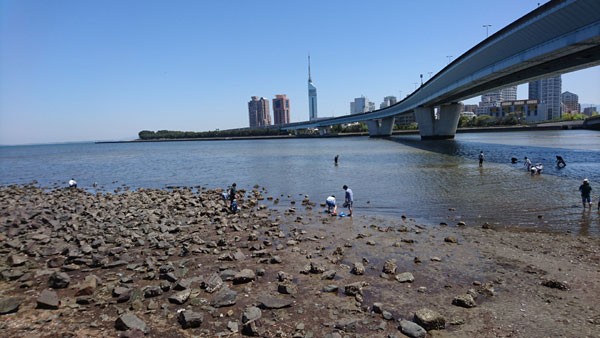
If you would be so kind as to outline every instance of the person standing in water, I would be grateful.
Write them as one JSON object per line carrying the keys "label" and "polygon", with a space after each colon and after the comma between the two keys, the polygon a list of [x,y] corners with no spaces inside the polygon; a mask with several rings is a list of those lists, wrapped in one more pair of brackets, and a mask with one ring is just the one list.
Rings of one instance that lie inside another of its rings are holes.
{"label": "person standing in water", "polygon": [[591,211],[592,204],[591,201],[591,193],[592,189],[587,178],[585,180],[584,178],[582,185],[580,185],[579,190],[581,193],[581,195],[583,207],[585,209],[587,203]]}
{"label": "person standing in water", "polygon": [[337,154],[334,158],[334,162],[337,167],[338,164],[339,154],[338,156]]}
{"label": "person standing in water", "polygon": [[353,193],[351,189],[346,185],[344,185],[343,188],[345,191],[345,198],[344,207],[347,207],[349,212],[348,215],[350,217],[352,217],[353,208],[352,210],[353,202]]}
{"label": "person standing in water", "polygon": [[479,158],[478,156],[479,160],[479,167],[482,167],[484,159],[484,155],[483,151],[480,151]]}

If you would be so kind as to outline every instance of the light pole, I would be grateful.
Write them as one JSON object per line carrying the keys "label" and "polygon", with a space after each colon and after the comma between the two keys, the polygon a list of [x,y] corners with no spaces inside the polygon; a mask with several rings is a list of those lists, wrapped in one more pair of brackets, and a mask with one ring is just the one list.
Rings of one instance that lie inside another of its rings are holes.
{"label": "light pole", "polygon": [[431,76],[432,72],[428,72],[429,76],[430,80],[431,78]]}
{"label": "light pole", "polygon": [[420,74],[421,86],[423,85],[423,74]]}
{"label": "light pole", "polygon": [[445,57],[449,58],[448,59],[448,65],[450,63],[453,56],[451,55],[449,55]]}
{"label": "light pole", "polygon": [[488,32],[489,27],[493,26],[489,24],[485,25],[482,26],[485,28],[486,28],[486,39],[489,35],[489,30]]}

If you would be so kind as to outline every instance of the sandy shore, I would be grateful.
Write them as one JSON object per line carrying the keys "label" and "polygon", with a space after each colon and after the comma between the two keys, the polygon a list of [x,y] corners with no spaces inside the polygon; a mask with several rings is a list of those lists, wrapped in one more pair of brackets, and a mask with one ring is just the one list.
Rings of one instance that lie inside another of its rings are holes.
{"label": "sandy shore", "polygon": [[228,213],[217,189],[196,191],[189,189],[127,191],[119,194],[94,194],[72,189],[43,190],[32,186],[0,187],[0,250],[3,258],[0,264],[0,327],[4,337],[239,337],[243,336],[288,337],[600,337],[600,239],[561,233],[544,233],[478,224],[453,224],[450,210],[448,225],[419,224],[409,217],[390,219],[357,215],[352,218],[331,217],[323,213],[319,202],[301,198],[289,206],[280,205],[262,188],[244,192],[239,214]]}

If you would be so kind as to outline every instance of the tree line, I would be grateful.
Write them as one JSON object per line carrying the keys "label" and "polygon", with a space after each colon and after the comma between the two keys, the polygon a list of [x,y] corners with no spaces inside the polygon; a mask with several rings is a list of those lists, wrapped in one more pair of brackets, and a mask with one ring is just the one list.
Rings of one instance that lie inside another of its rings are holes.
{"label": "tree line", "polygon": [[246,128],[241,129],[219,130],[198,132],[190,131],[183,131],[161,130],[156,131],[144,130],[139,132],[138,135],[140,140],[152,140],[175,139],[189,139],[210,138],[233,137],[244,137],[267,136],[289,135],[287,131],[276,128],[258,128],[254,129]]}

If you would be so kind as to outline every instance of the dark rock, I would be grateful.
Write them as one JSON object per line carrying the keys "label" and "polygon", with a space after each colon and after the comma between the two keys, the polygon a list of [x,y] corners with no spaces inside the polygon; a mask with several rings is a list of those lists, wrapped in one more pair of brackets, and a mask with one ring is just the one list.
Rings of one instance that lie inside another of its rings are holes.
{"label": "dark rock", "polygon": [[37,307],[41,309],[58,309],[60,302],[58,296],[56,292],[51,290],[45,289],[40,294],[37,299]]}
{"label": "dark rock", "polygon": [[424,328],[413,322],[405,320],[401,320],[399,330],[400,328],[401,332],[409,337],[414,338],[422,338],[426,337],[427,333],[427,332]]}
{"label": "dark rock", "polygon": [[356,275],[363,275],[365,272],[365,268],[363,264],[359,262],[355,262],[357,263],[354,263],[351,273],[355,274]]}
{"label": "dark rock", "polygon": [[288,307],[292,305],[293,301],[285,299],[278,298],[276,297],[264,296],[258,299],[261,306],[267,309],[279,309]]}
{"label": "dark rock", "polygon": [[206,279],[201,283],[202,288],[204,288],[208,293],[212,293],[220,289],[223,284],[223,281],[219,275],[215,273],[213,273]]}
{"label": "dark rock", "polygon": [[238,284],[247,283],[255,280],[256,276],[253,270],[249,269],[243,269],[238,273],[234,276],[233,280],[234,284]]}
{"label": "dark rock", "polygon": [[17,312],[19,308],[19,306],[23,303],[23,299],[19,297],[11,297],[7,298],[4,298],[0,299],[0,315],[8,314],[10,313]]}
{"label": "dark rock", "polygon": [[395,274],[397,269],[397,266],[394,260],[388,260],[384,263],[383,268],[383,272],[387,274]]}
{"label": "dark rock", "polygon": [[178,320],[181,325],[183,329],[191,328],[195,328],[200,327],[203,321],[203,315],[200,313],[188,310],[184,310],[178,313]]}
{"label": "dark rock", "polygon": [[363,282],[356,282],[346,285],[344,288],[344,293],[349,296],[363,295],[362,294],[362,287],[367,285]]}
{"label": "dark rock", "polygon": [[286,282],[278,284],[278,292],[282,293],[283,294],[288,294],[293,295],[297,294],[297,288],[295,284],[289,282]]}
{"label": "dark rock", "polygon": [[449,236],[444,238],[444,241],[448,243],[458,243],[458,239],[456,237],[452,236]]}
{"label": "dark rock", "polygon": [[149,329],[144,321],[143,321],[134,314],[129,312],[119,316],[115,322],[115,329],[123,331],[136,329],[141,331],[145,334],[149,334]]}
{"label": "dark rock", "polygon": [[58,289],[65,288],[69,285],[70,281],[70,278],[68,274],[63,272],[54,272],[49,278],[48,282],[48,286],[54,289]]}
{"label": "dark rock", "polygon": [[340,288],[336,285],[328,285],[324,287],[323,287],[322,291],[325,292],[335,292]]}
{"label": "dark rock", "polygon": [[13,267],[18,266],[24,265],[27,261],[28,260],[26,256],[18,255],[12,255],[8,257],[6,261],[8,265]]}
{"label": "dark rock", "polygon": [[464,294],[466,295],[461,295],[456,297],[452,300],[452,304],[458,306],[466,308],[470,308],[475,307],[477,306],[475,301],[471,294]]}
{"label": "dark rock", "polygon": [[262,315],[262,313],[260,309],[256,307],[252,306],[245,309],[242,315],[242,334],[249,336],[264,336],[264,329],[262,329],[260,321],[259,321]]}
{"label": "dark rock", "polygon": [[564,291],[569,289],[568,285],[566,283],[554,280],[546,280],[542,282],[541,285],[551,288],[555,288]]}
{"label": "dark rock", "polygon": [[168,297],[169,302],[177,304],[184,304],[189,298],[191,294],[191,290],[186,290],[173,294],[172,296]]}
{"label": "dark rock", "polygon": [[211,303],[212,306],[217,308],[222,307],[234,305],[236,303],[237,293],[237,292],[226,287],[224,287],[219,290],[215,295]]}
{"label": "dark rock", "polygon": [[163,294],[163,290],[158,286],[149,286],[144,289],[144,296],[145,298],[149,298],[159,296]]}

